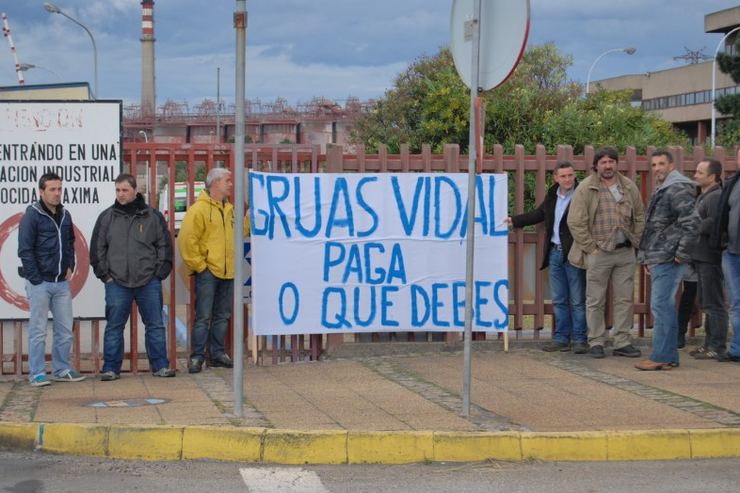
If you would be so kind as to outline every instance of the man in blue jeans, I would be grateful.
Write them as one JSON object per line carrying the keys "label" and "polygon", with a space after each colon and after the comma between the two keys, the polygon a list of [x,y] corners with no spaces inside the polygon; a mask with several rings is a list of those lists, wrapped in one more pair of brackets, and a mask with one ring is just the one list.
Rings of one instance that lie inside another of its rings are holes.
{"label": "man in blue jeans", "polygon": [[131,314],[132,302],[136,301],[145,329],[145,346],[152,373],[157,377],[173,377],[177,374],[169,365],[162,311],[163,305],[161,281],[169,275],[172,268],[172,247],[171,238],[163,215],[157,210],[147,205],[142,195],[138,193],[136,179],[133,175],[123,173],[115,179],[116,200],[113,205],[101,213],[94,227],[90,248],[90,262],[97,277],[105,283],[106,323],[104,338],[104,363],[101,381],[111,381],[119,379],[124,353],[124,328]]}
{"label": "man in blue jeans", "polygon": [[651,166],[656,188],[649,201],[646,211],[645,227],[638,251],[638,259],[652,277],[650,308],[654,317],[653,336],[653,350],[648,358],[635,364],[635,368],[645,371],[668,370],[679,365],[678,342],[678,326],[675,297],[687,265],[692,259],[692,252],[700,236],[701,218],[695,207],[694,182],[674,169],[673,157],[668,151],[657,151],[651,155]]}
{"label": "man in blue jeans", "polygon": [[224,344],[232,309],[235,262],[234,240],[235,230],[235,218],[233,206],[228,200],[233,188],[230,170],[223,168],[212,168],[207,175],[204,188],[193,205],[189,207],[182,222],[177,242],[184,262],[195,278],[195,317],[192,330],[189,373],[199,373],[205,360],[205,349],[208,342],[210,355],[210,367],[233,368],[234,362],[224,351]]}
{"label": "man in blue jeans", "polygon": [[[729,305],[729,321],[733,330],[733,334],[729,350],[716,359],[721,362],[740,362],[740,186],[736,186],[740,178],[740,170],[729,178],[721,194],[718,213],[710,241],[712,247],[724,250],[722,254],[722,266]],[[736,160],[740,165],[740,148],[737,149]]]}
{"label": "man in blue jeans", "polygon": [[576,267],[568,261],[568,255],[573,243],[573,239],[567,223],[567,217],[571,198],[577,185],[572,164],[566,161],[557,163],[553,172],[553,183],[542,203],[532,212],[505,218],[505,222],[511,227],[519,228],[545,222],[545,233],[544,254],[541,270],[549,267],[549,277],[555,322],[555,330],[552,342],[544,345],[542,349],[549,352],[559,351],[563,352],[570,351],[572,346],[576,354],[584,354],[588,351],[585,303],[585,270]]}
{"label": "man in blue jeans", "polygon": [[28,327],[29,382],[32,387],[42,387],[52,384],[46,376],[45,348],[49,310],[53,315],[52,380],[63,382],[77,382],[86,378],[70,368],[69,355],[73,339],[72,297],[69,281],[75,266],[75,234],[71,216],[61,203],[63,184],[58,174],[46,173],[39,180],[39,201],[29,206],[19,224],[18,255],[22,263],[22,274],[26,281],[26,291],[30,309]]}

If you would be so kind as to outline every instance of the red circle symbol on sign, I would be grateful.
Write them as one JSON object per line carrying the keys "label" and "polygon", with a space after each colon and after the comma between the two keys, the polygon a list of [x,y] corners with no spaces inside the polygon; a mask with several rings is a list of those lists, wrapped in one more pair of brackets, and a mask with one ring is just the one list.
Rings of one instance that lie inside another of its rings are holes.
{"label": "red circle symbol on sign", "polygon": [[[76,267],[72,274],[70,282],[71,293],[73,298],[82,290],[89,274],[89,254],[87,242],[79,229],[75,226],[75,239]],[[24,311],[29,311],[29,307],[28,302],[25,296],[21,296],[12,289],[6,279],[0,268],[0,298]],[[18,229],[23,213],[17,213],[9,218],[0,225],[0,251],[14,230]]]}

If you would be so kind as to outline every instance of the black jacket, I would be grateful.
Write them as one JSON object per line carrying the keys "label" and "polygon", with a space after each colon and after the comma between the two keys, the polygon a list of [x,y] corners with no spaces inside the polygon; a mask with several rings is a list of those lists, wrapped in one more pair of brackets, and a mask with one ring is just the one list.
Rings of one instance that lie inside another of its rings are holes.
{"label": "black jacket", "polygon": [[719,203],[719,207],[710,239],[710,245],[714,248],[723,250],[727,248],[727,238],[729,218],[729,202],[730,194],[740,178],[740,172],[737,172],[728,179],[722,191]]}
{"label": "black jacket", "polygon": [[697,198],[696,208],[702,220],[701,225],[699,240],[692,256],[694,260],[714,264],[721,264],[721,250],[712,246],[710,240],[719,208],[722,190],[721,186],[718,184],[706,193],[701,193]]}
{"label": "black jacket", "polygon": [[152,278],[165,279],[172,269],[172,244],[170,234],[163,215],[146,204],[141,194],[137,194],[136,199],[130,204],[123,206],[116,200],[113,205],[101,213],[95,224],[90,245],[90,262],[96,276],[104,282],[110,277],[120,285],[129,288],[145,286]]}
{"label": "black jacket", "polygon": [[42,281],[57,282],[65,280],[67,269],[74,270],[75,264],[75,253],[74,249],[75,237],[73,222],[70,213],[60,204],[57,208],[56,220],[40,201],[29,206],[21,220],[19,228],[18,249],[18,255],[23,265],[23,276],[34,285],[40,285]]}
{"label": "black jacket", "polygon": [[[537,224],[544,221],[546,230],[544,249],[544,257],[540,270],[543,270],[549,266],[549,257],[552,246],[551,241],[554,229],[555,213],[557,202],[557,192],[559,188],[559,184],[553,184],[549,189],[545,198],[541,204],[534,210],[528,213],[525,213],[511,217],[513,226],[517,228]],[[559,229],[559,233],[564,256],[566,260],[573,243],[573,238],[567,223],[567,218],[570,206],[569,203],[560,222]],[[573,188],[574,189],[578,186],[578,182],[576,181]]]}

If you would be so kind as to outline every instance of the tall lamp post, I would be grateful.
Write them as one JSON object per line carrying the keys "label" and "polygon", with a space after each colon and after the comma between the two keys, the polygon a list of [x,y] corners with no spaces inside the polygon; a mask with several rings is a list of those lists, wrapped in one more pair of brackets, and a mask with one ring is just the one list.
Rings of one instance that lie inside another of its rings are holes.
{"label": "tall lamp post", "polygon": [[92,41],[94,54],[94,99],[98,100],[98,65],[97,48],[95,40],[89,29],[84,25],[72,17],[63,12],[56,6],[50,3],[44,3],[44,8],[50,13],[57,13],[62,15],[81,27],[86,31]]}
{"label": "tall lamp post", "polygon": [[144,130],[140,130],[138,133],[144,137],[145,141],[145,143],[148,143],[148,138],[147,134]]}
{"label": "tall lamp post", "polygon": [[19,70],[22,71],[27,71],[31,69],[37,69],[44,70],[54,75],[58,78],[60,82],[64,82],[61,76],[56,72],[50,69],[36,65],[32,64],[25,63],[21,63],[20,65],[19,63]]}
{"label": "tall lamp post", "polygon": [[622,48],[612,49],[607,51],[603,53],[598,57],[596,59],[591,66],[587,77],[586,92],[586,96],[589,92],[590,80],[592,72],[595,66],[600,59],[608,54],[616,52],[622,52],[626,53],[630,56],[636,52],[636,48],[632,47],[628,47],[626,48]]}
{"label": "tall lamp post", "polygon": [[712,69],[712,85],[711,108],[711,144],[713,148],[715,146],[716,132],[716,112],[715,108],[716,94],[716,59],[718,52],[729,36],[738,31],[740,27],[737,27],[729,32],[722,38],[718,44],[714,54]]}

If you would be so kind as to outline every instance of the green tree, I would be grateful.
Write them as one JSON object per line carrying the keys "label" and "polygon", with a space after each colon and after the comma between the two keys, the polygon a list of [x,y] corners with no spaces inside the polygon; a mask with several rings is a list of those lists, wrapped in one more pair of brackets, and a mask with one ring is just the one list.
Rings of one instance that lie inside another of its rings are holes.
{"label": "green tree", "polygon": [[[558,144],[570,144],[578,154],[587,145],[613,144],[622,149],[633,145],[642,153],[648,145],[663,146],[683,143],[684,139],[666,122],[638,107],[631,106],[628,94],[601,90],[582,99],[582,85],[567,79],[567,68],[573,64],[572,57],[560,54],[553,43],[530,47],[526,50],[516,71],[505,83],[493,90],[481,94],[486,106],[485,143],[489,149],[495,144],[502,144],[506,153],[513,153],[515,144],[522,144],[528,153],[534,153],[537,144],[544,144],[553,154]],[[365,144],[371,153],[381,144],[387,144],[390,153],[398,153],[401,144],[408,144],[412,152],[420,152],[422,144],[431,144],[434,153],[440,153],[445,143],[458,144],[463,152],[468,152],[470,92],[465,86],[456,71],[450,50],[444,47],[436,55],[420,57],[395,79],[393,86],[375,106],[360,117],[351,136],[352,142]]]}
{"label": "green tree", "polygon": [[[726,94],[717,98],[715,102],[715,109],[721,113],[734,116],[733,118],[725,121],[718,125],[716,144],[731,148],[737,144],[740,134],[740,94]],[[740,84],[740,54],[731,55],[726,53],[718,53],[716,57],[717,64],[722,72],[730,76],[736,84]],[[735,41],[736,54],[740,48],[740,37]]]}

